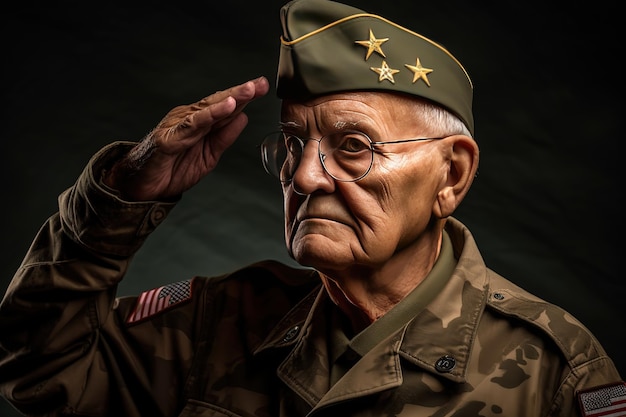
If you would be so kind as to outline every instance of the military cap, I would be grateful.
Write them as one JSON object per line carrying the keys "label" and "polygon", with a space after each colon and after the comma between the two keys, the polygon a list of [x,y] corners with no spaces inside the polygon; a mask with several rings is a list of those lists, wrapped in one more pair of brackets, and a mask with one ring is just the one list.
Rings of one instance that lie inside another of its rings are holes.
{"label": "military cap", "polygon": [[472,98],[473,86],[468,74],[461,64],[447,49],[430,39],[378,15],[368,13],[357,8],[329,0],[292,0],[281,8],[282,35],[277,77],[277,94],[279,98],[303,100],[321,95],[346,91],[387,91],[405,93],[430,100],[446,108],[458,116],[473,134]]}

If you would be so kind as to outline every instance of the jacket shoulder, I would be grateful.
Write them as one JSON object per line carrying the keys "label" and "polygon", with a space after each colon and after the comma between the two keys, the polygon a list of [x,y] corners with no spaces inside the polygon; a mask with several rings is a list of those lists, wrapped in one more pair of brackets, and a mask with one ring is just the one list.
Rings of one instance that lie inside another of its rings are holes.
{"label": "jacket shoulder", "polygon": [[521,288],[493,271],[489,271],[489,294],[487,300],[487,308],[495,313],[523,323],[539,331],[544,338],[548,338],[557,346],[564,358],[573,368],[597,359],[606,357],[606,352],[591,331],[566,310],[539,297]]}
{"label": "jacket shoulder", "polygon": [[203,277],[200,278],[205,286],[212,287],[235,287],[250,286],[254,288],[258,291],[271,290],[275,290],[288,293],[292,293],[299,298],[298,295],[304,296],[321,283],[316,271],[312,269],[294,267],[275,260],[263,260],[245,266],[241,268],[223,275],[209,278]]}
{"label": "jacket shoulder", "polygon": [[196,277],[196,285],[200,294],[198,300],[204,307],[206,314],[213,317],[235,313],[243,320],[251,325],[267,319],[271,322],[287,313],[297,304],[313,292],[318,292],[321,284],[317,271],[310,269],[293,267],[274,260],[264,260],[246,266],[222,276],[210,277]]}
{"label": "jacket shoulder", "polygon": [[272,260],[266,260],[251,264],[229,273],[212,276],[197,276],[144,291],[141,295],[120,297],[116,302],[116,310],[118,314],[127,325],[135,325],[143,321],[155,319],[168,312],[174,315],[184,314],[188,316],[201,317],[208,315],[229,314],[224,309],[232,308],[235,303],[248,308],[242,310],[257,316],[285,313],[313,290],[321,284],[315,270],[294,267]]}

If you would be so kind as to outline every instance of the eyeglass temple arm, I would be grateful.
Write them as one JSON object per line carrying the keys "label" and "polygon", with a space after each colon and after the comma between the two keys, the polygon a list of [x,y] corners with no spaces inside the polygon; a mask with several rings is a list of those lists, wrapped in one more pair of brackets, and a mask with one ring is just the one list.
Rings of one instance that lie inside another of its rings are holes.
{"label": "eyeglass temple arm", "polygon": [[444,137],[432,137],[430,138],[421,138],[403,139],[399,140],[387,141],[372,142],[372,145],[383,145],[388,144],[403,143],[412,142],[423,141],[440,140],[446,138]]}

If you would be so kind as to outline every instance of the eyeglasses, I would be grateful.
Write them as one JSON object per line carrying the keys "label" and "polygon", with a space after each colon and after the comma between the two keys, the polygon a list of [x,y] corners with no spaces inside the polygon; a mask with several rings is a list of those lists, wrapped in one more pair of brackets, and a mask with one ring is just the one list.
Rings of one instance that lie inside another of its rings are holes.
{"label": "eyeglasses", "polygon": [[357,181],[365,177],[370,171],[373,165],[375,147],[390,144],[424,141],[429,141],[443,139],[443,137],[406,139],[382,142],[374,142],[364,133],[357,131],[345,130],[326,135],[319,139],[309,138],[304,139],[294,135],[281,131],[270,133],[265,137],[260,146],[263,165],[266,172],[274,176],[284,183],[291,181],[301,161],[304,147],[306,142],[311,140],[318,143],[318,155],[324,169],[333,179],[344,182],[350,182]]}

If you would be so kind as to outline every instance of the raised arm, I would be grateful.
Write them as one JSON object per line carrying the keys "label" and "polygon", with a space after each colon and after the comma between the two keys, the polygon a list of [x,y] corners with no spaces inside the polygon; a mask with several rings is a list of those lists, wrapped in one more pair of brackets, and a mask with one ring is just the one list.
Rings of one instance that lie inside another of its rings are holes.
{"label": "raised arm", "polygon": [[[124,277],[132,257],[152,231],[161,223],[180,196],[214,168],[223,153],[236,139],[248,121],[242,110],[250,101],[268,92],[268,80],[260,78],[208,96],[194,104],[176,107],[166,115],[156,128],[139,143],[119,142],[107,146],[93,157],[75,184],[59,196],[59,211],[50,217],[39,231],[0,304],[0,393],[23,412],[50,415],[61,412],[80,415],[164,415],[172,412],[193,350],[191,312],[195,307],[192,302],[176,313],[181,329],[170,333],[161,325],[149,325],[129,329],[123,326],[132,300],[116,300],[117,283]],[[152,356],[155,343],[166,352],[190,352],[168,357]],[[147,394],[152,390],[167,393],[157,396]]]}

